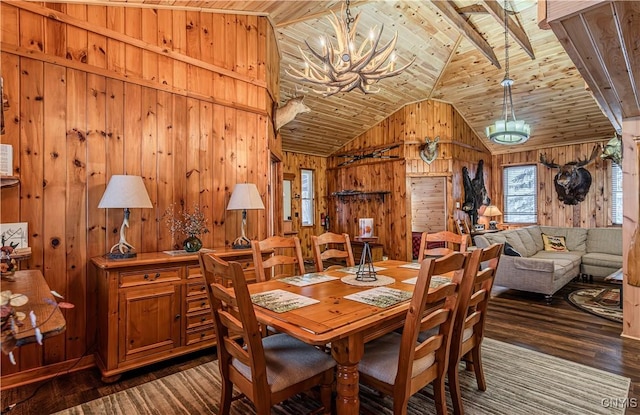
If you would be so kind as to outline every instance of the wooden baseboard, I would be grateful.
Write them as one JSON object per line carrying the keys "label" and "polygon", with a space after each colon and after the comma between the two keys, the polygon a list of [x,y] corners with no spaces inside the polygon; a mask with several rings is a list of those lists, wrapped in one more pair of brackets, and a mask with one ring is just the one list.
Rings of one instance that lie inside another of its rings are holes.
{"label": "wooden baseboard", "polygon": [[12,374],[0,377],[0,391],[18,387],[45,380],[52,378],[56,376],[90,368],[95,366],[95,362],[94,355],[92,354],[80,358],[27,370]]}

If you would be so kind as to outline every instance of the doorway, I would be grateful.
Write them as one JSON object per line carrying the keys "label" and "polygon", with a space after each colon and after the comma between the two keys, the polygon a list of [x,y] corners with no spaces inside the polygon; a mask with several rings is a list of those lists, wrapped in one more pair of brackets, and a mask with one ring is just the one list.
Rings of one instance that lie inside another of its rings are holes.
{"label": "doorway", "polygon": [[436,232],[446,230],[447,217],[446,214],[446,177],[413,177],[410,182],[411,198],[411,222],[412,232]]}

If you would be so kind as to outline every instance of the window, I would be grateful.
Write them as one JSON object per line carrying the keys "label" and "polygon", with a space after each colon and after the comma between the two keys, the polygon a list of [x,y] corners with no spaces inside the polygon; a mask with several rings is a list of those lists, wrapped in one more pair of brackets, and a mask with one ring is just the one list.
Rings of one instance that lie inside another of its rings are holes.
{"label": "window", "polygon": [[314,221],[315,208],[314,203],[314,174],[312,170],[301,169],[301,192],[302,214],[302,226],[314,226]]}
{"label": "window", "polygon": [[611,163],[612,169],[612,178],[611,189],[612,193],[611,198],[611,206],[612,224],[622,224],[623,220],[623,209],[622,176],[622,168],[618,165],[614,163]]}
{"label": "window", "polygon": [[508,223],[537,223],[537,169],[536,165],[521,165],[523,166],[504,167],[503,172],[504,204],[504,221]]}

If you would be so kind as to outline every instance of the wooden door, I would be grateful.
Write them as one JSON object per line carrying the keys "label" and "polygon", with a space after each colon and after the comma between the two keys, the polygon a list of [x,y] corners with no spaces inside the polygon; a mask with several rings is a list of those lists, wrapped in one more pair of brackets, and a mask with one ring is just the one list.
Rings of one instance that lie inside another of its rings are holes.
{"label": "wooden door", "polygon": [[170,350],[180,346],[181,336],[181,288],[180,284],[162,284],[151,286],[126,288],[120,291],[119,308],[120,323],[119,328],[119,362],[127,361]]}
{"label": "wooden door", "polygon": [[446,177],[413,177],[410,182],[411,200],[411,220],[412,232],[434,232],[446,230]]}

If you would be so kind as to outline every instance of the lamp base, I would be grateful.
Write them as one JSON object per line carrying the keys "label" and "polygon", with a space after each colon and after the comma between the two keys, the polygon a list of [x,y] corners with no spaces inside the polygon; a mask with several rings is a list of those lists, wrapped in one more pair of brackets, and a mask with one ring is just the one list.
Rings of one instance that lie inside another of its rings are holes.
{"label": "lamp base", "polygon": [[240,236],[233,241],[232,245],[232,249],[251,249],[251,243],[249,239],[243,236]]}
{"label": "lamp base", "polygon": [[105,258],[112,260],[116,260],[129,259],[137,257],[137,253],[135,252],[128,252],[124,253],[116,252],[112,252],[105,254]]}

